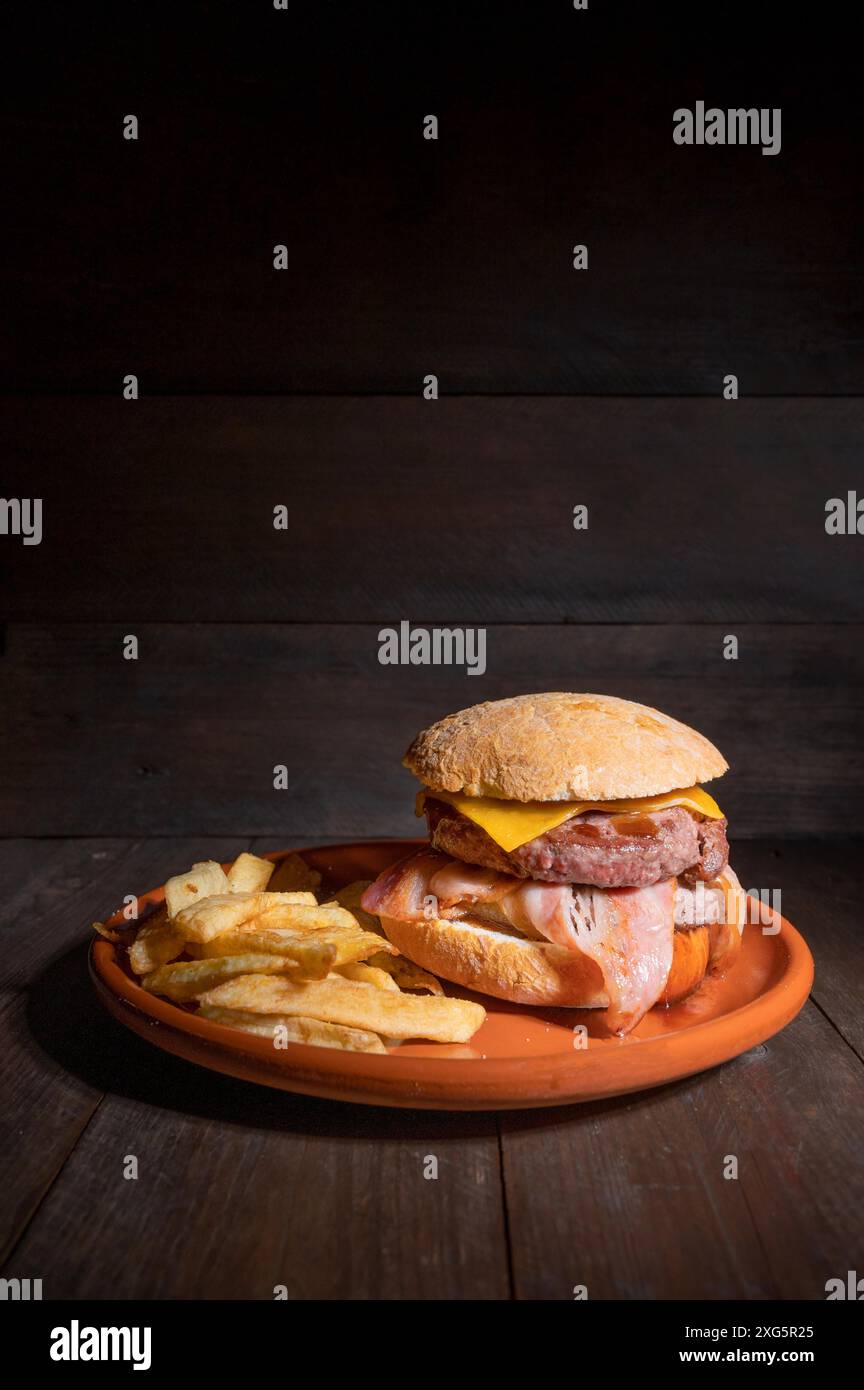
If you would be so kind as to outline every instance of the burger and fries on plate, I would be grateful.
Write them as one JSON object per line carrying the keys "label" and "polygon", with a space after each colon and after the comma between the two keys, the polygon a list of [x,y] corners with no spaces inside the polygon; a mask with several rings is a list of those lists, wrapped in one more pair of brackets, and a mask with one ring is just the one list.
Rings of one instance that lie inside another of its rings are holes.
{"label": "burger and fries on plate", "polygon": [[[244,852],[227,871],[215,862],[200,863],[167,881],[163,906],[129,931],[98,930],[128,948],[128,966],[145,989],[220,1024],[274,1039],[372,1053],[410,1038],[457,1044],[472,1038],[486,1016],[480,1003],[446,995],[439,980],[522,1005],[602,1010],[610,1033],[624,1036],[651,1008],[678,1002],[699,989],[707,977],[733,968],[742,942],[741,886],[729,866],[725,817],[701,784],[727,771],[725,759],[704,736],[656,710],[611,696],[548,692],[488,702],[447,717],[417,736],[403,761],[423,784],[416,811],[428,821],[430,843],[385,870],[373,883],[357,881],[329,896],[320,890],[320,876],[295,853],[278,865]],[[725,910],[708,910],[719,896]]]}

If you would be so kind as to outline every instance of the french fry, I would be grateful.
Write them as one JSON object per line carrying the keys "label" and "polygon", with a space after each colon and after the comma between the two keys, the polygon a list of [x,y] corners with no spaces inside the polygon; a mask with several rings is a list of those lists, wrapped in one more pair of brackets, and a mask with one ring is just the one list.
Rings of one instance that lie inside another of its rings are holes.
{"label": "french fry", "polygon": [[227,874],[229,889],[231,893],[248,892],[259,892],[266,889],[274,870],[274,864],[245,851],[234,862]]}
{"label": "french fry", "polygon": [[[333,934],[332,938],[337,950],[336,965],[344,965],[358,961],[362,961],[371,955],[381,953],[381,940],[374,934],[359,930],[354,933],[343,932]],[[388,950],[395,955],[397,948],[387,943]]]}
{"label": "french fry", "polygon": [[136,937],[129,949],[129,963],[132,970],[136,975],[145,975],[179,956],[183,950],[183,940],[172,931],[164,908],[160,908],[139,927]]}
{"label": "french fry", "polygon": [[[381,954],[381,940],[374,934],[364,932],[355,926],[353,930],[323,930],[319,932],[296,931],[289,928],[275,929],[261,929],[253,922],[205,942],[187,943],[187,952],[197,958],[217,957],[252,951],[256,952],[289,955],[301,962],[303,975],[309,978],[323,977],[331,967],[360,960],[374,953]],[[395,953],[396,948],[388,943],[389,950]],[[319,968],[319,961],[326,968]]]}
{"label": "french fry", "polygon": [[398,991],[399,987],[393,977],[385,970],[360,961],[353,961],[336,967],[334,972],[345,978],[365,982],[380,988]]}
{"label": "french fry", "polygon": [[304,983],[255,973],[235,978],[205,993],[200,1000],[205,1005],[246,1010],[256,1013],[312,1017],[397,1038],[425,1038],[441,1042],[465,1042],[477,1031],[486,1016],[483,1007],[472,1002],[435,995],[424,996],[392,992],[369,984],[332,975],[323,980]]}
{"label": "french fry", "polygon": [[110,928],[105,923],[94,921],[91,925],[92,929],[96,932],[104,939],[116,944],[123,942],[125,933],[133,923],[128,924],[122,928]]}
{"label": "french fry", "polygon": [[267,899],[255,915],[255,926],[261,929],[290,928],[296,931],[316,931],[324,928],[356,931],[360,929],[356,919],[351,913],[337,904],[309,905],[284,900],[291,895],[269,894],[258,895],[263,899]]}
{"label": "french fry", "polygon": [[361,895],[370,884],[372,880],[358,880],[347,885],[338,891],[336,895],[336,901],[351,912],[365,929],[384,935],[379,918],[365,911],[360,904]]}
{"label": "french fry", "polygon": [[426,990],[433,994],[439,995],[443,994],[443,987],[438,979],[403,956],[396,954],[388,954],[382,951],[367,958],[367,965],[387,972],[400,990]]}
{"label": "french fry", "polygon": [[170,878],[165,886],[165,900],[169,918],[175,918],[185,907],[216,894],[227,893],[229,889],[227,876],[221,866],[213,860],[194,864],[188,872]]}
{"label": "french fry", "polygon": [[268,892],[267,897],[273,900],[272,906],[277,906],[281,904],[314,907],[318,907],[318,901],[314,892],[310,890],[295,890],[291,891]]}
{"label": "french fry", "polygon": [[293,853],[283,858],[277,867],[269,886],[276,891],[295,891],[301,889],[314,889],[321,883],[321,874],[307,865],[300,855]]}
{"label": "french fry", "polygon": [[259,901],[263,895],[258,893],[241,893],[233,894],[229,892],[211,896],[203,901],[194,903],[182,909],[174,919],[173,925],[178,934],[186,941],[206,941],[227,931],[254,917],[260,910]]}
{"label": "french fry", "polygon": [[[269,892],[229,893],[212,896],[183,908],[173,920],[174,929],[184,940],[207,941],[262,915],[269,910],[281,912],[286,923],[292,920],[292,913],[299,914],[299,920],[305,920],[309,913],[318,911],[313,895]],[[273,925],[280,924],[274,920]]]}
{"label": "french fry", "polygon": [[[321,904],[313,890],[322,878],[297,855],[287,856],[278,867],[250,853],[242,853],[226,873],[213,861],[199,863],[166,884],[165,903],[137,929],[128,958],[144,989],[179,1003],[196,1001],[202,1017],[279,1042],[302,1042],[325,1047],[380,1053],[410,1037],[444,1042],[466,1042],[482,1023],[486,1011],[477,1004],[445,997],[439,980],[401,956],[383,932],[379,919],[363,910],[359,901],[369,881],[358,879]],[[110,940],[121,940],[123,930],[93,926]]]}
{"label": "french fry", "polygon": [[297,973],[308,979],[323,978],[338,961],[339,951],[336,944],[324,934],[299,934],[287,932],[261,932],[251,928],[242,927],[205,942],[185,944],[187,953],[199,960],[235,956],[251,953],[289,957],[296,962]]}
{"label": "french fry", "polygon": [[[298,1042],[344,1050],[383,1053],[386,1049],[377,1034],[299,1016],[265,1015],[204,1005],[200,1005],[198,1013],[214,1022],[273,1039],[275,1045],[280,1042]],[[283,1030],[280,1037],[275,1036],[277,1029]]]}
{"label": "french fry", "polygon": [[268,972],[281,973],[296,969],[296,962],[288,957],[249,953],[249,954],[164,965],[144,977],[141,985],[150,992],[157,993],[178,1002],[193,999],[227,980],[249,973],[264,974]]}

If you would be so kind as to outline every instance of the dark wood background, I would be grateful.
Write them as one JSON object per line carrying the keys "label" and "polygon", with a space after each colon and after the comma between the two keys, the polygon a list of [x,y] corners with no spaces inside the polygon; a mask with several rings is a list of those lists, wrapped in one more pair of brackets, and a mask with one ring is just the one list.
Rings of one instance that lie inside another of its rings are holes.
{"label": "dark wood background", "polygon": [[[741,0],[707,11],[690,0],[594,2],[581,13],[567,0],[441,0],[424,8],[395,0],[291,2],[283,14],[267,0],[246,4],[137,0],[92,11],[47,0],[24,8],[8,36],[0,108],[6,115],[0,272],[7,330],[0,377],[4,390],[118,391],[127,372],[152,392],[417,392],[426,373],[436,373],[445,392],[719,394],[724,374],[737,373],[745,394],[855,394],[864,385],[859,183],[859,54],[852,7]],[[701,100],[720,107],[782,108],[782,153],[764,157],[757,148],[675,146],[673,111]],[[572,270],[572,246],[589,245],[589,271]],[[139,141],[122,139],[122,118],[139,116]],[[273,272],[275,244],[289,246],[289,270]],[[439,141],[421,138],[426,114],[440,118]]]}
{"label": "dark wood background", "polygon": [[[416,729],[447,712],[482,699],[547,688],[608,691],[663,708],[714,737],[733,767],[720,792],[734,835],[824,836],[857,832],[853,804],[864,773],[860,537],[825,535],[825,500],[856,486],[864,415],[859,401],[461,400],[191,398],[146,400],[54,397],[17,399],[8,410],[10,495],[43,496],[44,540],[32,548],[6,537],[2,551],[7,600],[0,710],[0,825],[7,834],[103,834],[120,825],[134,834],[257,833],[345,838],[411,832],[412,780],[399,764]],[[487,672],[380,665],[378,633],[406,619],[416,624],[481,624],[487,633]],[[589,506],[588,531],[573,531],[575,503]],[[288,505],[288,530],[273,530],[273,507]],[[122,659],[126,635],[139,638],[139,660]],[[289,788],[273,790],[275,765],[288,767]],[[739,638],[738,660],[722,656],[726,635]]]}
{"label": "dark wood background", "polygon": [[[99,833],[120,823],[136,833],[404,833],[412,825],[400,753],[417,726],[471,701],[552,685],[609,689],[666,708],[717,738],[735,768],[723,793],[736,835],[830,835],[855,829],[849,794],[862,778],[860,539],[825,535],[825,501],[859,487],[862,422],[860,391],[862,278],[855,185],[857,53],[830,7],[802,43],[793,9],[732,4],[713,20],[680,6],[450,3],[409,20],[400,4],[232,7],[135,5],[88,20],[51,1],[17,16],[0,104],[5,119],[8,203],[0,278],[8,301],[3,388],[3,495],[43,497],[43,545],[0,544],[3,632],[0,827],[8,833]],[[488,627],[488,674],[379,667],[376,631],[400,620]],[[674,145],[671,112],[696,100],[783,108],[783,150]],[[571,270],[573,242],[589,243],[589,272]],[[138,664],[120,660],[127,631],[142,641]],[[725,373],[738,374],[742,399],[720,398]],[[272,792],[273,764],[289,766],[291,788]],[[441,400],[420,398],[426,373],[439,375]],[[274,243],[289,245],[289,271],[272,270]],[[722,661],[721,638],[738,636],[740,661]],[[126,373],[139,376],[141,400],[121,399]],[[122,140],[123,114],[140,119],[139,141]],[[421,138],[426,113],[440,117],[439,141]],[[589,506],[589,531],[572,530],[575,504]],[[273,506],[288,505],[289,531],[272,529]]]}
{"label": "dark wood background", "polygon": [[[47,1297],[269,1297],[280,1282],[297,1298],[567,1298],[584,1281],[592,1298],[823,1298],[825,1280],[860,1268],[864,1091],[858,874],[864,721],[861,537],[825,535],[825,501],[863,487],[862,275],[857,184],[859,55],[841,8],[595,5],[438,3],[408,18],[405,4],[248,5],[127,3],[107,14],[50,2],[22,9],[5,49],[0,363],[3,496],[43,498],[43,544],[0,536],[1,1273],[45,1278]],[[733,767],[716,791],[730,818],[734,861],[745,882],[776,888],[816,954],[815,994],[789,1029],[724,1068],[641,1096],[539,1114],[456,1116],[366,1110],[246,1087],[161,1054],[96,1012],[86,973],[86,924],[198,858],[412,832],[413,783],[399,759],[418,727],[472,701],[542,688],[600,689],[657,705],[715,738]],[[783,107],[783,152],[673,146],[671,112],[695,102]],[[378,631],[401,622],[486,627],[487,673],[379,665]],[[571,270],[573,243],[589,243],[590,271]],[[140,1182],[122,1182],[123,1155],[141,1156]],[[725,1154],[740,1156],[741,1182],[722,1181]],[[140,117],[139,142],[121,140],[123,114]],[[422,141],[424,114],[440,116],[440,141]],[[726,373],[739,375],[741,400],[719,398]],[[440,376],[441,400],[420,399],[428,372]],[[272,270],[274,243],[289,245],[289,271]],[[441,1160],[437,1184],[419,1176],[428,1152]],[[141,399],[120,399],[128,372],[140,376]],[[589,530],[572,530],[575,504],[589,506]],[[125,635],[139,637],[139,660],[122,660]],[[288,767],[289,788],[273,790],[273,765]],[[726,635],[738,636],[739,660],[722,659]],[[271,526],[277,504],[289,507],[288,531]]]}

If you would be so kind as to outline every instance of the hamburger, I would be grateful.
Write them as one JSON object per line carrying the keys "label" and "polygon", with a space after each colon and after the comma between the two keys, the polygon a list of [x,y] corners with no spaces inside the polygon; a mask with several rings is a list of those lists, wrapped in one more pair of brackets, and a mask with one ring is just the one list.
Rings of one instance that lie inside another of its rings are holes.
{"label": "hamburger", "polygon": [[708,974],[729,968],[741,946],[740,884],[728,864],[727,820],[702,785],[728,771],[724,757],[703,735],[655,709],[608,695],[544,693],[482,703],[449,716],[417,735],[402,761],[423,785],[415,807],[428,823],[429,844],[384,871],[363,893],[362,908],[379,917],[386,935],[406,957],[432,973],[474,991],[522,1004],[605,1010],[606,1024],[616,1034],[628,1033],[651,1007],[679,1002],[699,988]]}

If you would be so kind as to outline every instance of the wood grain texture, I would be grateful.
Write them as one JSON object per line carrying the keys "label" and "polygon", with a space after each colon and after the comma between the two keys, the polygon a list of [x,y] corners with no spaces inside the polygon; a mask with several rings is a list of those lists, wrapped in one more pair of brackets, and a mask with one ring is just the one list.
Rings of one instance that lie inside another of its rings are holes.
{"label": "wood grain texture", "polygon": [[[512,1285],[517,1297],[571,1299],[574,1284],[588,1283],[590,1297],[824,1297],[824,1280],[853,1267],[860,1238],[863,1067],[841,1033],[852,1020],[850,983],[859,975],[855,847],[755,842],[735,847],[736,864],[747,884],[783,887],[785,909],[805,935],[817,959],[814,1003],[780,1036],[723,1068],[644,1095],[559,1111],[474,1116],[390,1112],[332,1104],[244,1085],[173,1059],[124,1030],[98,1008],[85,973],[87,921],[200,856],[231,857],[246,841],[211,839],[0,841],[0,890],[9,905],[0,1058],[4,1125],[2,1190],[3,1276],[43,1278],[46,1298],[272,1298],[274,1285],[286,1284],[291,1298],[508,1298]],[[121,1178],[126,1154],[139,1157],[138,1181]],[[726,1154],[739,1158],[738,1181],[721,1177]],[[428,1154],[440,1160],[436,1182],[421,1176]],[[828,878],[828,892],[811,900],[806,894]],[[260,838],[256,851],[289,845]]]}
{"label": "wood grain texture", "polygon": [[[0,536],[6,617],[45,620],[177,621],[652,622],[851,622],[864,613],[864,580],[859,537],[825,535],[825,502],[860,487],[861,401],[752,401],[513,399],[144,399],[130,403],[114,398],[8,399],[4,404],[4,496],[43,498],[43,540],[38,547]],[[574,506],[588,506],[588,530],[573,530]],[[288,530],[273,529],[274,507],[288,507]]]}
{"label": "wood grain texture", "polygon": [[[823,1298],[825,1280],[862,1265],[864,1086],[858,845],[813,840],[853,833],[864,768],[861,537],[825,535],[825,501],[862,488],[862,273],[855,182],[859,51],[836,16],[798,42],[784,17],[758,33],[752,4],[731,0],[707,43],[691,6],[653,7],[477,7],[441,0],[418,40],[398,6],[189,7],[167,27],[119,8],[93,25],[58,0],[44,0],[9,35],[0,113],[4,213],[2,385],[3,496],[43,499],[43,543],[0,535],[0,837],[0,1003],[0,1271],[43,1280],[45,1298],[270,1298],[284,1284],[291,1299],[566,1299],[584,1282],[591,1298]],[[564,1111],[480,1117],[368,1110],[258,1089],[193,1067],[130,1035],[97,1007],[85,972],[89,921],[201,856],[416,831],[402,750],[421,725],[473,701],[555,686],[604,690],[659,706],[704,730],[733,763],[718,793],[732,824],[733,862],[747,886],[776,889],[817,959],[813,1000],[782,1035],[718,1070],[642,1095]],[[698,99],[783,108],[784,153],[673,145],[671,112]],[[488,672],[475,679],[448,668],[381,667],[376,634],[399,621],[487,628]],[[141,140],[122,140],[123,111],[139,113]],[[742,400],[720,400],[725,374],[738,376]],[[421,139],[425,111],[440,118],[439,141]],[[125,374],[139,376],[141,400],[120,399]],[[573,244],[588,244],[590,270],[573,271]],[[437,375],[441,400],[420,399],[426,374]],[[121,659],[127,633],[140,638],[139,661]],[[727,633],[740,639],[739,661],[721,659]],[[286,243],[288,271],[273,271],[273,245]],[[573,530],[574,505],[589,507],[589,530]],[[290,786],[273,790],[273,767],[285,764]],[[723,1180],[726,1156],[739,1158],[738,1181]],[[289,507],[287,532],[271,524],[278,504]],[[128,1154],[140,1162],[137,1182],[122,1178]]]}
{"label": "wood grain texture", "polygon": [[[465,1117],[368,1110],[272,1092],[206,1073],[135,1043],[127,1054],[127,1037],[114,1039],[135,1070],[122,1095],[106,1098],[14,1255],[17,1274],[49,1269],[52,1297],[273,1298],[275,1286],[286,1285],[289,1299],[507,1298],[507,1258],[494,1116]],[[123,1181],[122,1172],[125,1154],[139,1157],[138,1181]],[[438,1178],[430,1181],[422,1175],[430,1155],[438,1159]]]}
{"label": "wood grain texture", "polygon": [[[413,778],[401,766],[401,755],[416,732],[445,713],[482,700],[543,688],[598,690],[651,704],[695,726],[717,743],[733,767],[717,791],[736,836],[783,834],[811,837],[850,832],[850,809],[862,782],[863,649],[859,627],[750,627],[742,629],[739,660],[722,659],[724,627],[566,625],[489,628],[486,675],[474,678],[453,667],[382,666],[378,661],[378,626],[138,625],[139,660],[122,660],[125,626],[68,624],[59,626],[18,625],[8,628],[0,694],[0,831],[21,834],[109,834],[118,827],[131,834],[280,834],[286,842],[299,835],[341,840],[416,833]],[[288,768],[288,788],[273,789],[277,765]]]}
{"label": "wood grain texture", "polygon": [[[85,28],[66,4],[28,6],[8,44],[5,237],[16,253],[0,261],[6,328],[2,380],[13,389],[119,390],[125,372],[138,372],[145,390],[418,391],[425,373],[438,373],[445,391],[720,393],[723,374],[735,371],[747,393],[862,391],[857,188],[857,44],[840,11],[805,34],[779,9],[730,0],[707,40],[690,4],[628,4],[575,12],[571,3],[495,6],[439,0],[431,18],[389,0],[371,5],[222,6],[192,2],[145,23],[122,6]],[[783,110],[783,151],[766,159],[757,148],[675,146],[672,112],[697,100]],[[138,142],[122,139],[122,115],[133,109],[141,122]],[[589,270],[572,270],[575,243],[589,246]],[[439,141],[422,139],[427,112],[439,116]],[[288,270],[272,270],[276,243],[288,246]]]}
{"label": "wood grain texture", "polygon": [[800,851],[804,847],[779,844],[768,847],[757,842],[735,846],[735,860],[748,884],[782,889],[782,914],[803,928],[815,960],[814,1000],[838,1031],[864,1062],[864,1025],[861,1002],[864,973],[864,932],[861,920],[861,839],[851,839],[808,847],[803,855]]}
{"label": "wood grain texture", "polygon": [[[369,1111],[247,1086],[181,1062],[129,1034],[99,1008],[86,973],[87,920],[117,903],[125,891],[144,890],[201,857],[230,858],[249,842],[215,837],[208,840],[113,841],[0,845],[9,866],[12,916],[4,956],[20,988],[3,996],[2,1023],[2,1256],[11,1274],[43,1278],[45,1298],[272,1298],[275,1284],[285,1284],[291,1298],[506,1298],[507,1264],[495,1118]],[[139,1159],[139,1180],[123,1180],[124,1161],[131,1153]],[[438,1180],[423,1178],[429,1155],[439,1160]],[[33,872],[17,884],[11,867],[16,859]]]}
{"label": "wood grain texture", "polygon": [[[859,851],[856,843],[809,845],[759,841],[733,846],[733,864],[745,886],[782,890],[782,911],[804,935],[816,960],[812,1001],[783,1033],[721,1068],[661,1090],[553,1116],[501,1116],[505,1181],[517,1297],[568,1299],[576,1283],[588,1284],[590,1298],[823,1298],[826,1279],[844,1275],[862,1239],[862,1086],[860,1004],[862,949],[858,907]],[[727,1154],[739,1158],[738,1180],[722,1177]]]}
{"label": "wood grain texture", "polygon": [[[505,1182],[517,1298],[570,1299],[575,1284],[587,1285],[589,1298],[824,1299],[826,1281],[853,1268],[864,1231],[861,1216],[864,1187],[860,1156],[864,1135],[864,1072],[859,1059],[812,1004],[776,1038],[717,1070],[633,1099],[604,1102],[557,1115],[501,1116]],[[723,1177],[728,1155],[738,1158],[738,1180]]]}
{"label": "wood grain texture", "polygon": [[136,893],[164,879],[172,863],[179,870],[208,853],[227,857],[245,847],[247,842],[214,838],[207,842],[154,840],[143,843],[112,839],[64,842],[15,840],[0,842],[0,892],[4,901],[0,977],[0,1259],[5,1260],[100,1104],[104,1090],[122,1076],[125,1062],[118,1063],[117,1040],[106,1028],[87,980],[86,959],[92,919],[113,912],[127,893]]}

